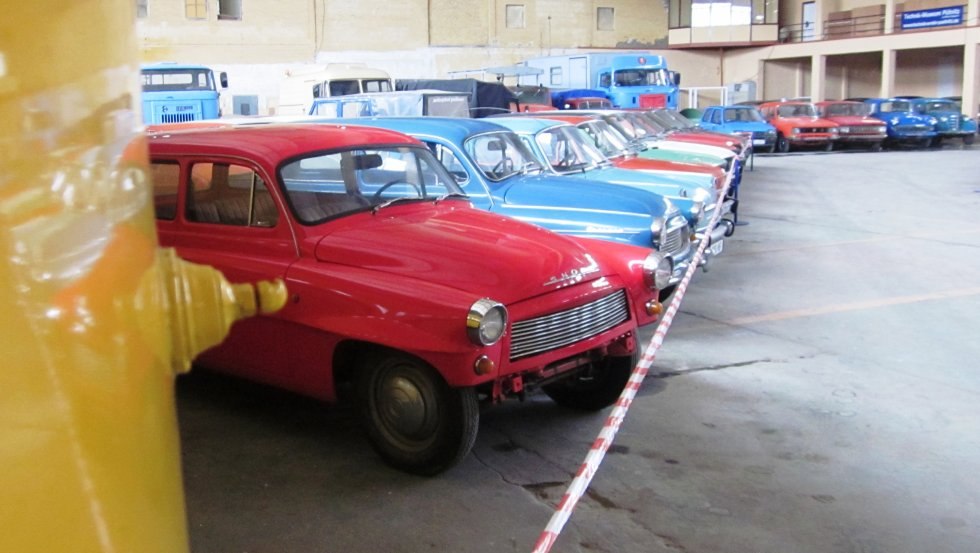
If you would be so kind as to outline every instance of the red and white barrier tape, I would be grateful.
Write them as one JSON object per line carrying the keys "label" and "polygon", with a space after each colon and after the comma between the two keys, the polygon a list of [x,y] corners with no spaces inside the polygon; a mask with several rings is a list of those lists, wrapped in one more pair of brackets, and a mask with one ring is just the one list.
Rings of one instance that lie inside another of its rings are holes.
{"label": "red and white barrier tape", "polygon": [[[661,318],[656,330],[649,343],[644,350],[626,385],[586,457],[556,508],[555,512],[537,541],[532,553],[547,553],[557,540],[560,533],[582,495],[584,494],[618,431],[637,392],[648,373],[657,352],[661,346],[688,286],[699,265],[709,241],[706,237],[700,243],[684,276],[678,285],[669,306]],[[718,207],[709,223],[705,236],[709,236],[721,218],[722,206],[734,174],[734,170],[727,175],[725,184],[718,197]]]}

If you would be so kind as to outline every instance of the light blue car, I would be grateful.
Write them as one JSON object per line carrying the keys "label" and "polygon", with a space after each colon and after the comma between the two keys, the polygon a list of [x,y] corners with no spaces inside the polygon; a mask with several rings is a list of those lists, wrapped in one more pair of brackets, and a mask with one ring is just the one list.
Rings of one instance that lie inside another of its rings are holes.
{"label": "light blue car", "polygon": [[910,100],[918,113],[936,118],[935,129],[937,133],[935,141],[936,145],[944,139],[949,138],[961,138],[964,144],[969,145],[974,143],[978,129],[977,124],[969,115],[962,113],[960,105],[952,100],[940,98],[914,98]]}
{"label": "light blue car", "polygon": [[733,105],[731,106],[711,106],[705,109],[698,124],[702,129],[723,133],[740,135],[750,138],[753,150],[759,152],[773,153],[776,144],[777,132],[774,126],[768,123],[754,106],[742,105]]}
{"label": "light blue car", "polygon": [[722,239],[734,230],[731,220],[719,219],[721,224],[712,229],[706,228],[716,210],[725,208],[728,204],[718,201],[714,188],[693,184],[688,180],[680,178],[670,178],[641,171],[619,168],[607,160],[583,131],[568,123],[536,117],[491,117],[492,122],[498,123],[515,132],[543,166],[554,175],[569,176],[588,181],[610,183],[657,193],[662,195],[678,206],[687,219],[691,231],[695,233],[694,248],[698,246],[700,240],[708,239],[714,245],[706,250],[706,258],[721,253]]}
{"label": "light blue car", "polygon": [[693,253],[687,220],[673,202],[651,191],[553,175],[547,172],[517,135],[489,119],[422,117],[348,118],[347,123],[387,128],[413,136],[427,145],[450,171],[475,206],[538,225],[559,233],[652,247],[666,256],[672,263],[671,286],[661,291],[662,300],[668,296],[686,271]]}

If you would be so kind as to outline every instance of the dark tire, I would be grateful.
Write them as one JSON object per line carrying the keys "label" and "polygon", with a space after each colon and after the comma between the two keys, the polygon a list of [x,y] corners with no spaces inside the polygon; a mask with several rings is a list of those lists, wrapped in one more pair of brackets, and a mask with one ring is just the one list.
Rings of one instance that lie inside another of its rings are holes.
{"label": "dark tire", "polygon": [[871,144],[869,151],[874,152],[880,152],[883,150],[883,146],[881,142],[876,142]]}
{"label": "dark tire", "polygon": [[568,378],[544,386],[543,390],[551,399],[561,406],[580,410],[595,411],[606,407],[616,402],[626,385],[634,367],[639,359],[638,349],[630,356],[609,356],[590,367]]}
{"label": "dark tire", "polygon": [[676,284],[670,285],[658,291],[658,299],[661,303],[665,303],[669,299],[676,289]]}
{"label": "dark tire", "polygon": [[934,148],[942,148],[943,138],[937,136],[930,141],[929,146],[929,147]]}
{"label": "dark tire", "polygon": [[834,143],[835,142],[831,141],[824,146],[824,151],[828,152],[832,152],[834,148]]}
{"label": "dark tire", "polygon": [[787,138],[783,135],[779,134],[775,143],[774,148],[777,152],[782,153],[788,153],[791,148],[790,144]]}
{"label": "dark tire", "polygon": [[776,152],[776,144],[774,143],[773,145],[764,150],[764,153],[772,154]]}
{"label": "dark tire", "polygon": [[967,135],[963,137],[963,144],[966,145],[970,145],[974,144],[976,136],[977,135],[972,135]]}
{"label": "dark tire", "polygon": [[364,370],[358,381],[358,398],[360,419],[374,448],[385,461],[392,466],[410,473],[429,476],[443,471],[453,466],[468,454],[475,440],[479,424],[479,404],[473,388],[451,388],[435,369],[416,359],[397,353],[388,353],[372,357],[365,365]]}

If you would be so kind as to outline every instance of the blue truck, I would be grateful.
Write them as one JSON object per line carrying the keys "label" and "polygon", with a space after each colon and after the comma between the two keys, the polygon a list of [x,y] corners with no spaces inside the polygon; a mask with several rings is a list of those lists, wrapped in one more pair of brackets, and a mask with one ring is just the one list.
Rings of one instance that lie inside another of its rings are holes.
{"label": "blue truck", "polygon": [[531,58],[523,61],[520,65],[543,70],[540,74],[522,75],[519,79],[520,85],[544,85],[554,90],[563,89],[590,89],[601,90],[606,98],[617,108],[639,108],[643,109],[668,108],[677,109],[680,74],[669,70],[664,56],[643,52],[622,53],[585,53]]}
{"label": "blue truck", "polygon": [[221,118],[221,112],[219,102],[220,94],[218,87],[223,89],[228,87],[227,73],[221,72],[216,81],[214,72],[208,66],[165,62],[141,66],[142,101],[143,124],[177,123],[200,120]]}

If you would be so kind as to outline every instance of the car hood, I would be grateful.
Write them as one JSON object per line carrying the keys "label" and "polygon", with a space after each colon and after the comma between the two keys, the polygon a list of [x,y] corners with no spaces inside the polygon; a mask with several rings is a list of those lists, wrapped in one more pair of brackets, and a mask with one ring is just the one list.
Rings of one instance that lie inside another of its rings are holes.
{"label": "car hood", "polygon": [[634,187],[656,193],[672,199],[684,197],[688,197],[689,183],[669,177],[638,171],[609,166],[605,166],[582,172],[569,174],[569,175],[593,181],[603,182]]}
{"label": "car hood", "polygon": [[[633,216],[642,214],[649,229],[649,218],[664,216],[668,205],[660,195],[633,188],[563,176],[543,175],[532,175],[508,179],[497,191],[508,205],[525,207],[546,206],[549,208],[567,208],[568,215],[584,219],[590,211],[606,214],[617,213]],[[576,211],[580,215],[572,215]]]}
{"label": "car hood", "polygon": [[861,116],[832,116],[825,119],[842,126],[852,126],[873,125],[877,126],[881,124],[880,120],[873,118]]}
{"label": "car hood", "polygon": [[645,172],[651,175],[663,177],[670,179],[678,184],[685,185],[689,192],[698,187],[710,189],[714,188],[715,177],[705,173],[688,171],[678,168],[665,168],[659,161],[636,157],[615,162],[616,166],[622,169]]}
{"label": "car hood", "polygon": [[780,120],[795,126],[804,127],[832,127],[837,125],[833,122],[819,117],[809,117],[804,116],[800,117],[781,117]]}
{"label": "car hood", "polygon": [[416,202],[393,205],[374,213],[363,212],[323,225],[325,232],[315,247],[315,257],[320,262],[348,265],[408,279],[434,283],[473,294],[475,299],[486,297],[508,304],[540,295],[568,283],[553,283],[566,275],[583,273],[582,282],[603,276],[602,270],[579,242],[542,228],[473,208],[469,204],[457,201],[445,201],[437,204]]}
{"label": "car hood", "polygon": [[931,117],[907,112],[881,112],[873,116],[876,118],[890,123],[893,120],[897,119],[899,124],[921,124],[932,125]]}

